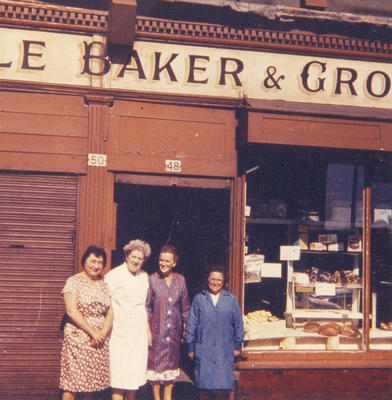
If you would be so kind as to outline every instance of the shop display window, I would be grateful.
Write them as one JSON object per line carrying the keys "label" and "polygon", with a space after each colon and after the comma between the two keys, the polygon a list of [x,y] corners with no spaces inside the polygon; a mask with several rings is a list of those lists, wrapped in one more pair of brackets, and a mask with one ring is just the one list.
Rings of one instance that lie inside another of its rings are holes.
{"label": "shop display window", "polygon": [[[390,303],[392,288],[392,169],[374,167],[379,161],[374,154],[320,149],[286,148],[277,147],[254,149],[252,154],[247,154],[244,170],[246,177],[245,237],[243,305],[244,323],[246,332],[244,349],[249,351],[282,350],[366,350],[365,334],[370,336],[369,349],[392,349],[392,318]],[[364,199],[365,187],[370,187],[372,194],[372,214],[371,233],[372,237],[371,284],[371,298],[364,300],[364,264],[363,260],[364,242]],[[363,301],[369,302],[370,329],[365,332]]]}
{"label": "shop display window", "polygon": [[372,314],[374,317],[371,322],[370,337],[370,349],[392,349],[392,236],[392,165],[378,166],[370,170],[370,184],[372,194],[371,201],[371,218],[372,222],[371,231],[371,284],[372,306]]}

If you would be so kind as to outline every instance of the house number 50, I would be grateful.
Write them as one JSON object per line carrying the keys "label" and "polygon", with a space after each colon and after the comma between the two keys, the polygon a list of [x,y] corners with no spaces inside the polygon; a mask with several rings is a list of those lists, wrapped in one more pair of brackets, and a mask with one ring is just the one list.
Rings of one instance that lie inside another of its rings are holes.
{"label": "house number 50", "polygon": [[88,166],[105,167],[107,166],[107,155],[105,154],[101,154],[89,153],[88,156]]}

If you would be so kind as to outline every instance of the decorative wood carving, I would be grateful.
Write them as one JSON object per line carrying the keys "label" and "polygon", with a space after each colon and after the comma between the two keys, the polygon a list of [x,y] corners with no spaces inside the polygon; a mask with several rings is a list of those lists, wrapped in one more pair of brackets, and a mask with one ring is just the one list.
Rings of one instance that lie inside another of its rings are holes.
{"label": "decorative wood carving", "polygon": [[[307,52],[311,51],[331,55],[340,55],[365,58],[372,57],[390,59],[392,54],[392,42],[351,37],[334,34],[320,34],[302,31],[277,31],[270,29],[248,28],[237,28],[215,24],[191,22],[189,21],[183,22],[136,16],[135,39],[139,40],[148,39],[177,41],[183,43],[187,42],[243,48],[259,48],[286,51]],[[92,32],[106,35],[108,27],[108,12],[95,10],[74,9],[65,7],[19,2],[18,3],[5,1],[0,4],[0,21],[9,25],[33,26],[64,31]]]}
{"label": "decorative wood carving", "polygon": [[[113,236],[112,227],[115,216],[113,204],[113,199],[114,175],[108,172],[108,166],[87,166],[87,175],[81,181],[82,188],[81,193],[80,227],[79,248],[84,249],[91,244],[95,244],[104,247],[108,254],[108,266],[110,266],[110,254],[113,247],[115,238]],[[86,96],[85,100],[89,107],[88,153],[107,155],[108,127],[108,121],[109,107],[114,100],[109,96]]]}

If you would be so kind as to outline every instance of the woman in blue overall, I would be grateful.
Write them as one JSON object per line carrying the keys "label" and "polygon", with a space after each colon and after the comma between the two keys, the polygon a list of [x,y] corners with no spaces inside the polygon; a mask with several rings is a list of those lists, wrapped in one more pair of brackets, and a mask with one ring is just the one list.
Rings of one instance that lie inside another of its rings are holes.
{"label": "woman in blue overall", "polygon": [[186,341],[188,348],[188,356],[194,360],[195,384],[200,393],[200,400],[208,400],[210,392],[215,392],[215,399],[225,399],[234,386],[233,367],[235,357],[239,355],[244,334],[241,310],[235,296],[223,288],[225,281],[225,269],[219,265],[208,268],[207,283],[207,289],[196,295],[192,303],[186,326]]}

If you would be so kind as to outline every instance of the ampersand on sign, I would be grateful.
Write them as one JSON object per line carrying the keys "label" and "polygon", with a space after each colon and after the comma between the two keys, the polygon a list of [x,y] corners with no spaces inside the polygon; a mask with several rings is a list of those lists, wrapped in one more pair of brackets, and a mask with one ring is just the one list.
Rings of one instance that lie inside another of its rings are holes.
{"label": "ampersand on sign", "polygon": [[285,75],[281,75],[275,79],[274,75],[275,75],[277,71],[276,67],[270,65],[267,69],[267,76],[264,81],[264,86],[268,89],[276,88],[281,90],[281,86],[279,85],[279,81],[285,79]]}

